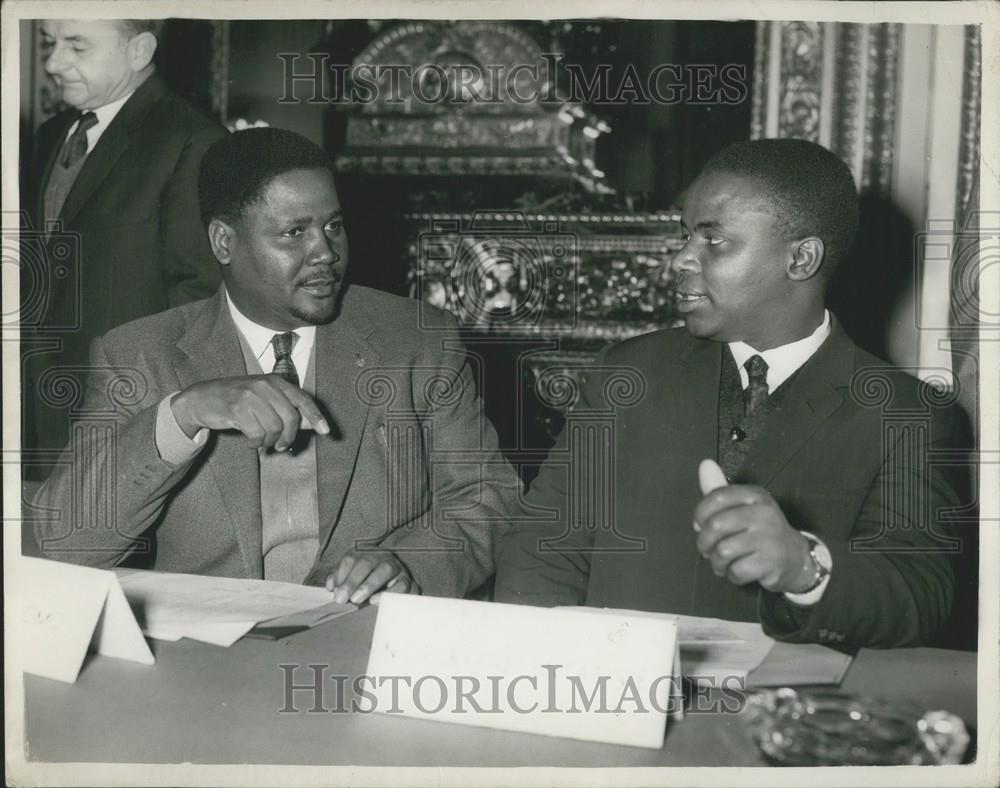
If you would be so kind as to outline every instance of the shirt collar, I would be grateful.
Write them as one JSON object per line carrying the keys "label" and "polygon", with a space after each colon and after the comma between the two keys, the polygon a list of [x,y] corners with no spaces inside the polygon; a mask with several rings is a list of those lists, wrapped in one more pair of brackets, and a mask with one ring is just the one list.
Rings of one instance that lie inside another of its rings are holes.
{"label": "shirt collar", "polygon": [[[256,323],[241,312],[231,300],[227,291],[223,288],[227,305],[233,320],[255,357],[259,362],[269,348],[273,336],[284,332],[276,331]],[[311,347],[315,336],[316,326],[304,326],[293,330],[300,338],[299,344],[303,344],[303,340]]]}
{"label": "shirt collar", "polygon": [[111,122],[131,96],[134,94],[134,90],[118,99],[91,111],[96,115],[99,126],[107,126]]}
{"label": "shirt collar", "polygon": [[768,365],[767,380],[770,394],[804,364],[820,347],[830,334],[832,329],[829,311],[825,309],[823,322],[809,335],[799,340],[764,351],[759,351],[744,342],[727,343],[739,370],[744,387],[748,384],[748,374],[743,366],[752,355],[760,355]]}

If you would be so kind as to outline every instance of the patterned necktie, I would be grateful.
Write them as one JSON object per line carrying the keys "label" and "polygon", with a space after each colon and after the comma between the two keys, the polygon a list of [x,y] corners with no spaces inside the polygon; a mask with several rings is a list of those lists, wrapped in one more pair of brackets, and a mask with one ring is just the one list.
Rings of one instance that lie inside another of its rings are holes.
{"label": "patterned necktie", "polygon": [[271,343],[273,347],[275,362],[271,373],[281,377],[296,386],[300,386],[299,378],[292,359],[292,350],[299,337],[293,331],[280,334],[275,334],[272,338]]}
{"label": "patterned necktie", "polygon": [[92,112],[83,112],[80,116],[75,130],[66,142],[61,162],[62,166],[67,169],[72,167],[87,155],[88,149],[87,130],[98,123],[97,116]]}
{"label": "patterned necktie", "polygon": [[768,365],[760,355],[754,355],[745,362],[744,366],[748,374],[749,384],[744,391],[744,412],[747,416],[757,409],[768,397],[767,373]]}

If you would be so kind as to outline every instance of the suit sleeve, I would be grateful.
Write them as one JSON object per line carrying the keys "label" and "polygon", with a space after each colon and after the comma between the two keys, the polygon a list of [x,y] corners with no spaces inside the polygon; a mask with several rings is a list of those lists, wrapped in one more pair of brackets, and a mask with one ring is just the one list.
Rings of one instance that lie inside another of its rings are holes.
{"label": "suit sleeve", "polygon": [[951,608],[955,582],[952,560],[958,543],[943,511],[961,507],[961,467],[934,464],[930,458],[953,449],[960,422],[958,411],[953,409],[936,414],[927,450],[915,451],[902,439],[890,447],[865,499],[849,540],[824,538],[833,559],[833,571],[823,597],[812,607],[797,606],[780,594],[761,591],[759,613],[766,633],[776,638],[794,642],[815,642],[852,653],[862,647],[893,648],[928,644],[947,621]]}
{"label": "suit sleeve", "polygon": [[197,189],[198,172],[202,158],[209,146],[227,133],[221,126],[211,126],[194,133],[187,141],[174,172],[164,188],[160,209],[161,258],[164,277],[168,292],[168,304],[172,307],[211,296],[218,288],[221,277],[200,217]]}
{"label": "suit sleeve", "polygon": [[502,541],[498,552],[495,600],[499,602],[545,606],[585,604],[596,528],[591,516],[592,507],[585,505],[572,506],[570,481],[573,461],[568,444],[570,420],[593,409],[592,404],[602,401],[593,379],[585,375],[580,390],[580,397],[570,412],[557,440],[529,491],[513,525]]}
{"label": "suit sleeve", "polygon": [[33,499],[33,526],[37,542],[45,558],[104,568],[115,567],[134,553],[150,549],[150,541],[143,536],[161,516],[169,494],[182,479],[192,462],[175,465],[162,459],[156,446],[155,433],[159,396],[147,384],[148,378],[140,369],[114,365],[108,358],[101,338],[91,344],[90,363],[82,417],[72,422],[71,438],[54,469]]}
{"label": "suit sleeve", "polygon": [[406,474],[420,463],[407,463],[406,452],[416,446],[415,442],[394,443],[394,472],[400,480],[405,505],[412,505],[417,515],[382,538],[380,546],[394,551],[410,572],[425,595],[462,597],[475,590],[494,573],[495,538],[506,528],[513,504],[521,497],[521,479],[500,452],[496,432],[484,412],[469,359],[462,346],[453,318],[447,315],[448,329],[431,333],[433,346],[420,364],[410,371],[411,383],[420,394],[417,398],[420,414],[415,414],[425,435],[426,461],[429,477],[429,506],[423,506],[424,482]]}

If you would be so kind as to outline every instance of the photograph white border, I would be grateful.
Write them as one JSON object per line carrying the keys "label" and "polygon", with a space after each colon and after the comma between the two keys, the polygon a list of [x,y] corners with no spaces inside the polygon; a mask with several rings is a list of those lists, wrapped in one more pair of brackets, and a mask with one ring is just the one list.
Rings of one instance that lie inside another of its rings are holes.
{"label": "photograph white border", "polygon": [[[24,700],[16,615],[20,544],[20,472],[16,462],[3,462],[4,548],[6,777],[8,784],[27,785],[442,785],[754,785],[910,785],[914,786],[993,785],[1000,783],[1000,732],[998,638],[1000,532],[1000,491],[997,481],[1000,458],[1000,337],[980,328],[980,400],[981,412],[980,515],[981,519],[980,644],[978,655],[978,753],[975,765],[954,767],[829,768],[801,769],[712,767],[686,768],[401,768],[326,766],[174,765],[37,763],[24,760]],[[434,18],[457,19],[550,19],[595,17],[647,19],[789,20],[961,25],[982,24],[983,64],[981,146],[981,210],[1000,210],[1000,100],[1000,6],[995,2],[802,2],[710,0],[665,2],[650,0],[376,0],[334,2],[243,0],[121,0],[57,2],[10,0],[2,5],[2,203],[5,212],[17,210],[20,85],[19,19],[54,17],[183,17],[213,19]],[[19,358],[15,332],[8,332],[3,341],[3,449],[5,458],[15,456],[20,444]],[[2,314],[17,313],[19,288],[16,260],[8,260],[6,248],[2,276]],[[1000,316],[1000,286],[980,289],[982,315]],[[990,271],[988,282],[1000,282],[998,271]]]}

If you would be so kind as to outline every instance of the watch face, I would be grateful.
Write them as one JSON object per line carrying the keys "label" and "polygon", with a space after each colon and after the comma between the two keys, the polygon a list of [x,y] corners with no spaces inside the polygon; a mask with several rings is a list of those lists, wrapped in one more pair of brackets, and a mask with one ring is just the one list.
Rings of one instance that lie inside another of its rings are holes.
{"label": "watch face", "polygon": [[821,543],[815,541],[811,551],[814,559],[824,574],[828,574],[832,569],[832,557],[828,548]]}

